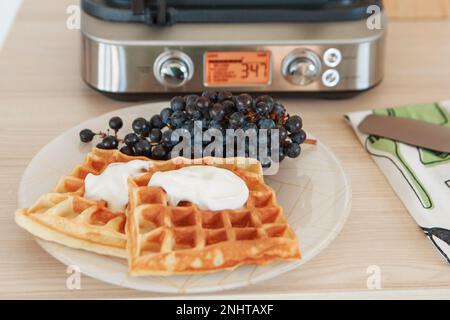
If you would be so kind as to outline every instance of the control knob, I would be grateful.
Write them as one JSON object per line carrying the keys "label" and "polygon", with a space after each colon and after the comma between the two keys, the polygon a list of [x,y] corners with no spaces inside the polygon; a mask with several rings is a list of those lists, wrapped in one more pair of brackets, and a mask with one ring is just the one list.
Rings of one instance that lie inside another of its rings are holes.
{"label": "control knob", "polygon": [[163,85],[169,87],[179,87],[184,85],[188,81],[192,78],[194,68],[192,61],[187,55],[181,52],[177,51],[168,51],[161,54],[156,60],[154,66],[154,74],[158,81]]}
{"label": "control knob", "polygon": [[320,60],[317,55],[313,52],[309,50],[295,50],[286,57],[283,62],[283,67],[282,71],[284,76],[287,80],[293,84],[302,86],[306,86],[314,81],[319,77],[321,69],[321,65]]}

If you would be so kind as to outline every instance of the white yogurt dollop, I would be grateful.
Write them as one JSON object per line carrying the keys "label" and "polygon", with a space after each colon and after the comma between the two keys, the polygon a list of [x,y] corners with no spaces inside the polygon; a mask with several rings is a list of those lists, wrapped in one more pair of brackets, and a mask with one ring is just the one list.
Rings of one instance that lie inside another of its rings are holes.
{"label": "white yogurt dollop", "polygon": [[244,181],[230,170],[205,165],[203,166],[190,166],[175,170],[160,172],[155,172],[149,182],[148,186],[161,187],[166,191],[169,204],[174,207],[181,201],[189,201],[196,205],[202,210],[234,210],[242,208],[248,199],[249,191]]}
{"label": "white yogurt dollop", "polygon": [[135,160],[125,163],[110,163],[100,175],[88,174],[85,179],[85,190],[84,197],[93,200],[102,200],[106,201],[109,209],[113,211],[124,211],[128,201],[128,178],[134,176],[141,174],[150,168],[150,162],[141,160]]}

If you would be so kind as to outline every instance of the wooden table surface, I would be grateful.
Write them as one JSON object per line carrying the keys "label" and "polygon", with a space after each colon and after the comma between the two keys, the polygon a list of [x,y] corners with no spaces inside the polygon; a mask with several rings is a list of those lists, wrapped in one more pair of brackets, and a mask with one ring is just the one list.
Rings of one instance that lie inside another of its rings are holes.
{"label": "wooden table surface", "polygon": [[[351,111],[441,100],[450,98],[450,23],[446,21],[425,21],[421,22],[393,22],[389,25],[385,79],[377,88],[351,99],[338,101],[291,98],[281,98],[291,112],[301,114],[308,129],[336,153],[352,182],[353,198],[351,215],[343,230],[334,242],[315,258],[297,270],[268,281],[237,290],[208,295],[226,297],[314,297],[318,298],[349,297],[450,297],[450,268],[437,253],[413,220],[374,163],[362,148],[351,130],[343,120],[342,114]],[[66,290],[66,267],[47,254],[37,245],[32,236],[14,224],[13,214],[17,206],[17,189],[24,169],[35,154],[54,137],[84,120],[131,104],[110,100],[87,87],[80,78],[79,65],[79,32],[66,28],[66,6],[79,3],[74,0],[53,0],[33,1],[29,0],[24,3],[0,56],[0,298],[95,298],[166,297],[160,294],[134,291],[114,286],[83,276],[81,290]],[[381,271],[381,290],[367,290],[367,267],[377,265]]]}

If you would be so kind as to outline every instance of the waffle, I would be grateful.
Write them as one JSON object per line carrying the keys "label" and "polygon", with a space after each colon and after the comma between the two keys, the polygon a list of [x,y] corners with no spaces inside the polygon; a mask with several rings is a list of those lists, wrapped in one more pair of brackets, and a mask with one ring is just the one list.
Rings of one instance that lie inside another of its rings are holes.
{"label": "waffle", "polygon": [[129,179],[129,204],[127,210],[128,219],[126,228],[129,271],[131,276],[157,275],[192,274],[234,269],[242,264],[264,264],[277,260],[292,260],[301,258],[296,237],[288,224],[281,207],[277,204],[274,191],[264,183],[260,164],[256,160],[249,164],[249,159],[237,158],[227,159],[225,164],[221,158],[204,158],[200,160],[202,165],[211,165],[228,169],[232,171],[243,179],[249,189],[249,199],[241,210],[203,211],[191,203],[185,202],[175,207],[168,206],[165,192],[161,188],[146,186],[154,172],[172,170],[199,163],[181,157],[155,164],[148,173],[138,179]]}
{"label": "waffle", "polygon": [[20,209],[16,211],[15,218],[17,224],[39,238],[59,243],[69,247],[88,250],[93,252],[126,258],[126,241],[125,229],[126,217],[124,212],[113,212],[108,209],[104,201],[96,201],[83,198],[84,190],[84,180],[88,173],[99,174],[112,162],[126,162],[137,159],[148,160],[147,158],[127,156],[116,150],[109,150],[93,149],[86,157],[84,163],[76,166],[71,174],[60,179],[53,192],[41,196],[33,206],[27,209]]}

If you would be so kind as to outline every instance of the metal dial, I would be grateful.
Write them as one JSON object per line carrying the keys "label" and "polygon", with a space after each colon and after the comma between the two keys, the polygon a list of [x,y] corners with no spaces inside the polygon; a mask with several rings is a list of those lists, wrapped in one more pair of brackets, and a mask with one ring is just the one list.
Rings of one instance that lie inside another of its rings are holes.
{"label": "metal dial", "polygon": [[309,50],[295,50],[286,57],[283,62],[283,74],[286,79],[292,83],[296,85],[305,86],[313,82],[317,79],[320,74],[321,66],[320,60],[315,53]]}
{"label": "metal dial", "polygon": [[154,72],[155,76],[159,82],[165,86],[170,87],[179,87],[184,85],[188,81],[192,78],[193,72],[193,64],[190,58],[185,54],[181,52],[177,51],[169,51],[161,54],[156,60],[154,66]]}
{"label": "metal dial", "polygon": [[160,71],[160,75],[163,82],[165,84],[172,87],[176,87],[180,86],[184,84],[189,75],[189,70],[187,66],[183,61],[176,59],[169,59],[162,64]]}

